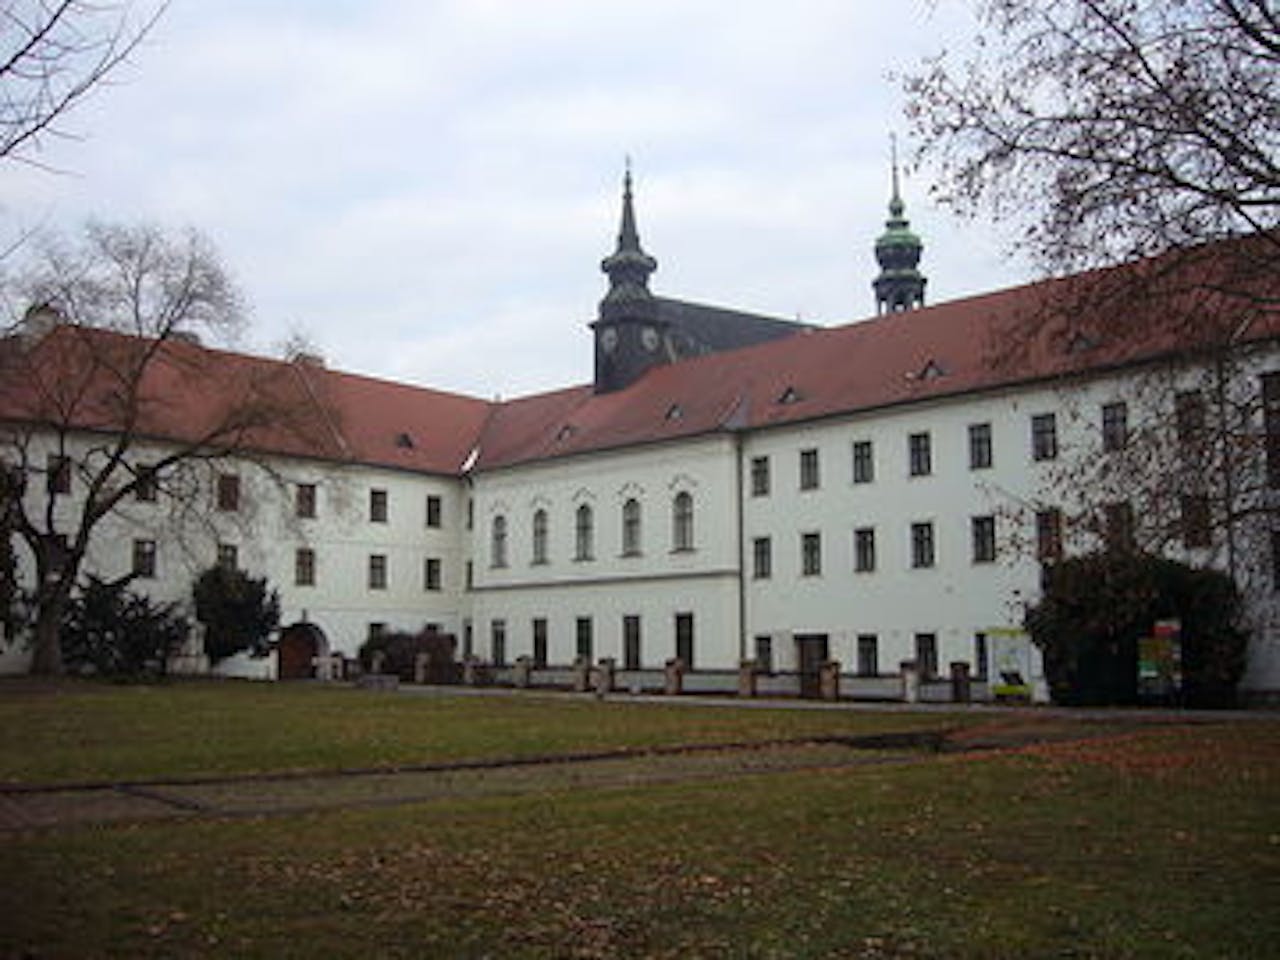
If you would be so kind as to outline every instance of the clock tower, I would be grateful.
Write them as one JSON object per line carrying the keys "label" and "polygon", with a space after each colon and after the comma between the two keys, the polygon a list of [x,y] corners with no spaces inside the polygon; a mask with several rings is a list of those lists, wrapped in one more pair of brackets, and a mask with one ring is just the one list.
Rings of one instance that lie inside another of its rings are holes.
{"label": "clock tower", "polygon": [[659,304],[648,287],[648,279],[657,266],[657,261],[643,251],[640,245],[633,207],[631,171],[628,164],[624,179],[622,216],[616,251],[601,262],[601,269],[609,278],[609,289],[600,303],[598,318],[591,324],[595,342],[595,392],[604,393],[624,388],[639,379],[649,368],[672,361],[673,355],[667,322],[659,317]]}

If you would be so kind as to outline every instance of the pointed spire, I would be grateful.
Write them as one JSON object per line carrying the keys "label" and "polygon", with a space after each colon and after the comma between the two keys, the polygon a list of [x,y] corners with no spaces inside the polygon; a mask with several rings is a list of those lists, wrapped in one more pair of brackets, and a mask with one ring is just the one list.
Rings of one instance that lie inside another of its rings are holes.
{"label": "pointed spire", "polygon": [[657,267],[657,261],[643,251],[640,244],[633,204],[631,163],[628,156],[625,171],[621,222],[616,251],[601,262],[601,269],[609,276],[610,288],[600,305],[600,319],[649,319],[656,314],[656,305],[648,288],[648,278]]}
{"label": "pointed spire", "polygon": [[905,205],[901,197],[895,135],[891,135],[891,171],[892,191],[885,231],[875,242],[875,256],[881,268],[879,276],[873,281],[878,313],[892,312],[923,306],[926,278],[917,270],[923,247],[920,238],[909,229],[909,222],[905,215]]}

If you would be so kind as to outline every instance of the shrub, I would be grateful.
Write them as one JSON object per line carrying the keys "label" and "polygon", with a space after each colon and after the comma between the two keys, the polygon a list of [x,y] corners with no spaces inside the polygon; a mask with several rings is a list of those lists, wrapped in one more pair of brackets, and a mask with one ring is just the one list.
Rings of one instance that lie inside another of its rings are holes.
{"label": "shrub", "polygon": [[1182,702],[1191,707],[1227,707],[1235,703],[1236,686],[1243,672],[1248,635],[1240,626],[1240,597],[1233,581],[1225,574],[1147,555],[1098,553],[1064,560],[1044,570],[1042,601],[1027,612],[1026,626],[1044,655],[1047,679],[1054,702],[1066,704],[1131,704],[1139,702],[1137,679],[1138,638],[1150,634],[1157,620],[1181,620]]}
{"label": "shrub", "polygon": [[268,590],[266,578],[251,578],[242,571],[219,564],[208,569],[199,576],[193,588],[197,619],[205,626],[204,648],[211,661],[215,662],[245,650],[251,651],[255,656],[265,655],[268,649],[268,637],[278,626],[280,614],[279,596],[275,590]]}
{"label": "shrub", "polygon": [[422,652],[430,655],[427,683],[458,683],[460,666],[453,660],[457,642],[454,635],[425,630],[416,634],[398,631],[385,633],[367,640],[361,647],[358,654],[362,669],[367,672],[372,671],[374,654],[380,652],[384,655],[382,673],[397,675],[403,682],[414,682],[416,656]]}
{"label": "shrub", "polygon": [[86,586],[69,603],[61,634],[65,662],[72,670],[108,676],[134,676],[164,673],[168,657],[177,651],[189,633],[189,622],[176,613],[177,604],[156,605],[148,598],[127,591],[128,579],[108,583],[90,575]]}

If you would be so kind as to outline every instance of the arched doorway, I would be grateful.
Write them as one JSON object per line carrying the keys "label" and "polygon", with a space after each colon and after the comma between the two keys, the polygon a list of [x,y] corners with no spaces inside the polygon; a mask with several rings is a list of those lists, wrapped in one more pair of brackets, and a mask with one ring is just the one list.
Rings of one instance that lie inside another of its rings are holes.
{"label": "arched doorway", "polygon": [[303,620],[284,628],[281,632],[277,646],[278,664],[278,680],[309,679],[315,676],[315,658],[329,655],[329,645],[323,631],[315,624]]}

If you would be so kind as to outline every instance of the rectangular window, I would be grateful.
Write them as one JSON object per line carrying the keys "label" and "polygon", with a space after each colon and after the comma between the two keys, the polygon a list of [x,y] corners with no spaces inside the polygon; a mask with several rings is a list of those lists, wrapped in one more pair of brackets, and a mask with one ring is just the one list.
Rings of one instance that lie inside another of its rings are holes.
{"label": "rectangular window", "polygon": [[1280,371],[1262,375],[1261,382],[1268,483],[1273,488],[1280,487]]}
{"label": "rectangular window", "polygon": [[1176,434],[1180,443],[1187,446],[1197,446],[1202,443],[1206,420],[1205,402],[1201,392],[1195,389],[1177,393],[1175,397],[1175,418]]}
{"label": "rectangular window", "polygon": [[754,638],[755,652],[755,659],[758,671],[772,676],[774,670],[772,639],[771,635],[758,635]]}
{"label": "rectangular window", "polygon": [[909,452],[909,475],[914,477],[930,475],[932,471],[931,454],[931,438],[928,432],[911,433],[908,438]]}
{"label": "rectangular window", "polygon": [[969,424],[968,430],[969,452],[969,465],[972,470],[992,468],[993,462],[992,428],[990,423]]}
{"label": "rectangular window", "polygon": [[1127,502],[1116,502],[1104,505],[1104,538],[1107,549],[1114,551],[1127,551],[1134,547],[1134,517],[1131,504]]}
{"label": "rectangular window", "polygon": [[988,677],[988,638],[986,632],[977,632],[974,636],[974,660],[972,676],[974,680],[985,681]]}
{"label": "rectangular window", "polygon": [[1273,589],[1280,591],[1280,530],[1272,530],[1271,535]]}
{"label": "rectangular window", "polygon": [[1033,415],[1031,419],[1031,434],[1032,454],[1034,461],[1044,461],[1056,459],[1058,454],[1056,415],[1052,413]]}
{"label": "rectangular window", "polygon": [[387,586],[387,556],[382,554],[370,554],[368,561],[368,587],[372,590],[385,590]]}
{"label": "rectangular window", "polygon": [[1211,546],[1211,515],[1209,497],[1202,494],[1194,494],[1181,496],[1181,523],[1184,546],[1188,548],[1202,548]]}
{"label": "rectangular window", "polygon": [[315,551],[310,548],[298,548],[295,553],[295,586],[315,586]]}
{"label": "rectangular window", "polygon": [[532,625],[534,666],[538,668],[545,668],[547,664],[548,633],[547,622],[546,618],[533,618]]}
{"label": "rectangular window", "polygon": [[426,500],[426,507],[425,520],[427,528],[439,528],[442,524],[442,498],[437,495],[427,495]]}
{"label": "rectangular window", "polygon": [[139,465],[136,472],[135,495],[137,502],[156,502],[158,495],[158,486],[157,479],[154,469],[148,465]]}
{"label": "rectangular window", "polygon": [[692,613],[678,613],[675,617],[676,647],[676,655],[683,663],[686,670],[692,670],[695,664],[694,655],[694,618]]}
{"label": "rectangular window", "polygon": [[801,451],[799,457],[799,486],[801,490],[817,490],[820,484],[819,463],[819,453],[817,449],[807,449]]}
{"label": "rectangular window", "polygon": [[822,565],[821,550],[821,535],[817,532],[809,532],[801,534],[801,572],[803,576],[821,576]]}
{"label": "rectangular window", "polygon": [[872,441],[855,441],[852,448],[853,460],[853,480],[854,484],[870,483],[874,481],[874,461]]}
{"label": "rectangular window", "polygon": [[1127,404],[1123,402],[1114,402],[1103,405],[1101,409],[1102,421],[1102,435],[1103,449],[1109,452],[1122,450],[1128,442]]}
{"label": "rectangular window", "polygon": [[440,591],[442,587],[442,562],[439,558],[429,557],[424,559],[424,590],[429,591]]}
{"label": "rectangular window", "polygon": [[216,561],[217,565],[227,570],[236,570],[238,567],[238,547],[233,544],[224,544],[218,544]]}
{"label": "rectangular window", "polygon": [[639,670],[641,663],[641,621],[638,615],[626,615],[623,619],[624,661],[624,668],[628,670]]}
{"label": "rectangular window", "polygon": [[149,539],[138,539],[133,541],[132,571],[135,576],[148,579],[156,577],[156,541]]}
{"label": "rectangular window", "polygon": [[876,565],[875,531],[872,526],[854,529],[854,570],[859,573],[874,572]]}
{"label": "rectangular window", "polygon": [[380,523],[386,523],[388,519],[388,498],[386,489],[370,489],[369,510],[369,518],[371,522]]}
{"label": "rectangular window", "polygon": [[857,634],[856,648],[857,664],[857,675],[864,677],[875,677],[879,674],[878,657],[878,638],[876,634],[870,633]]}
{"label": "rectangular window", "polygon": [[590,617],[578,617],[576,621],[576,656],[588,663],[592,662],[593,652],[593,625]]}
{"label": "rectangular window", "polygon": [[465,579],[464,581],[466,590],[472,590],[474,586],[474,566],[473,561],[467,560],[465,566]]}
{"label": "rectangular window", "polygon": [[770,492],[770,464],[768,456],[752,457],[750,470],[751,482],[751,496],[768,496]]}
{"label": "rectangular window", "polygon": [[916,633],[915,638],[916,661],[920,676],[924,679],[933,679],[937,677],[938,671],[938,659],[936,634],[930,633]]}
{"label": "rectangular window", "polygon": [[387,626],[385,622],[370,622],[367,626],[367,636],[369,640],[377,639],[383,636],[387,630]]}
{"label": "rectangular window", "polygon": [[67,457],[51,453],[47,458],[47,488],[49,493],[55,495],[62,495],[69,494],[71,490],[71,460]]}
{"label": "rectangular window", "polygon": [[240,478],[238,474],[224,473],[218,475],[216,485],[216,503],[218,511],[233,512],[238,511],[240,503]]}
{"label": "rectangular window", "polygon": [[911,564],[913,568],[932,568],[935,564],[934,526],[932,522],[919,522],[911,524]]}
{"label": "rectangular window", "polygon": [[1038,560],[1042,563],[1049,563],[1059,561],[1063,556],[1062,538],[1062,514],[1058,508],[1048,508],[1037,511],[1035,518],[1036,524],[1036,547]]}
{"label": "rectangular window", "polygon": [[301,483],[296,486],[295,501],[295,515],[299,518],[316,518],[316,484]]}
{"label": "rectangular window", "polygon": [[753,541],[753,578],[758,579],[767,579],[771,577],[771,537],[755,537]]}
{"label": "rectangular window", "polygon": [[971,517],[972,557],[974,563],[993,563],[996,558],[996,548],[995,519],[993,515]]}
{"label": "rectangular window", "polygon": [[504,619],[496,619],[491,622],[491,657],[493,665],[497,667],[502,667],[506,665],[506,625]]}

